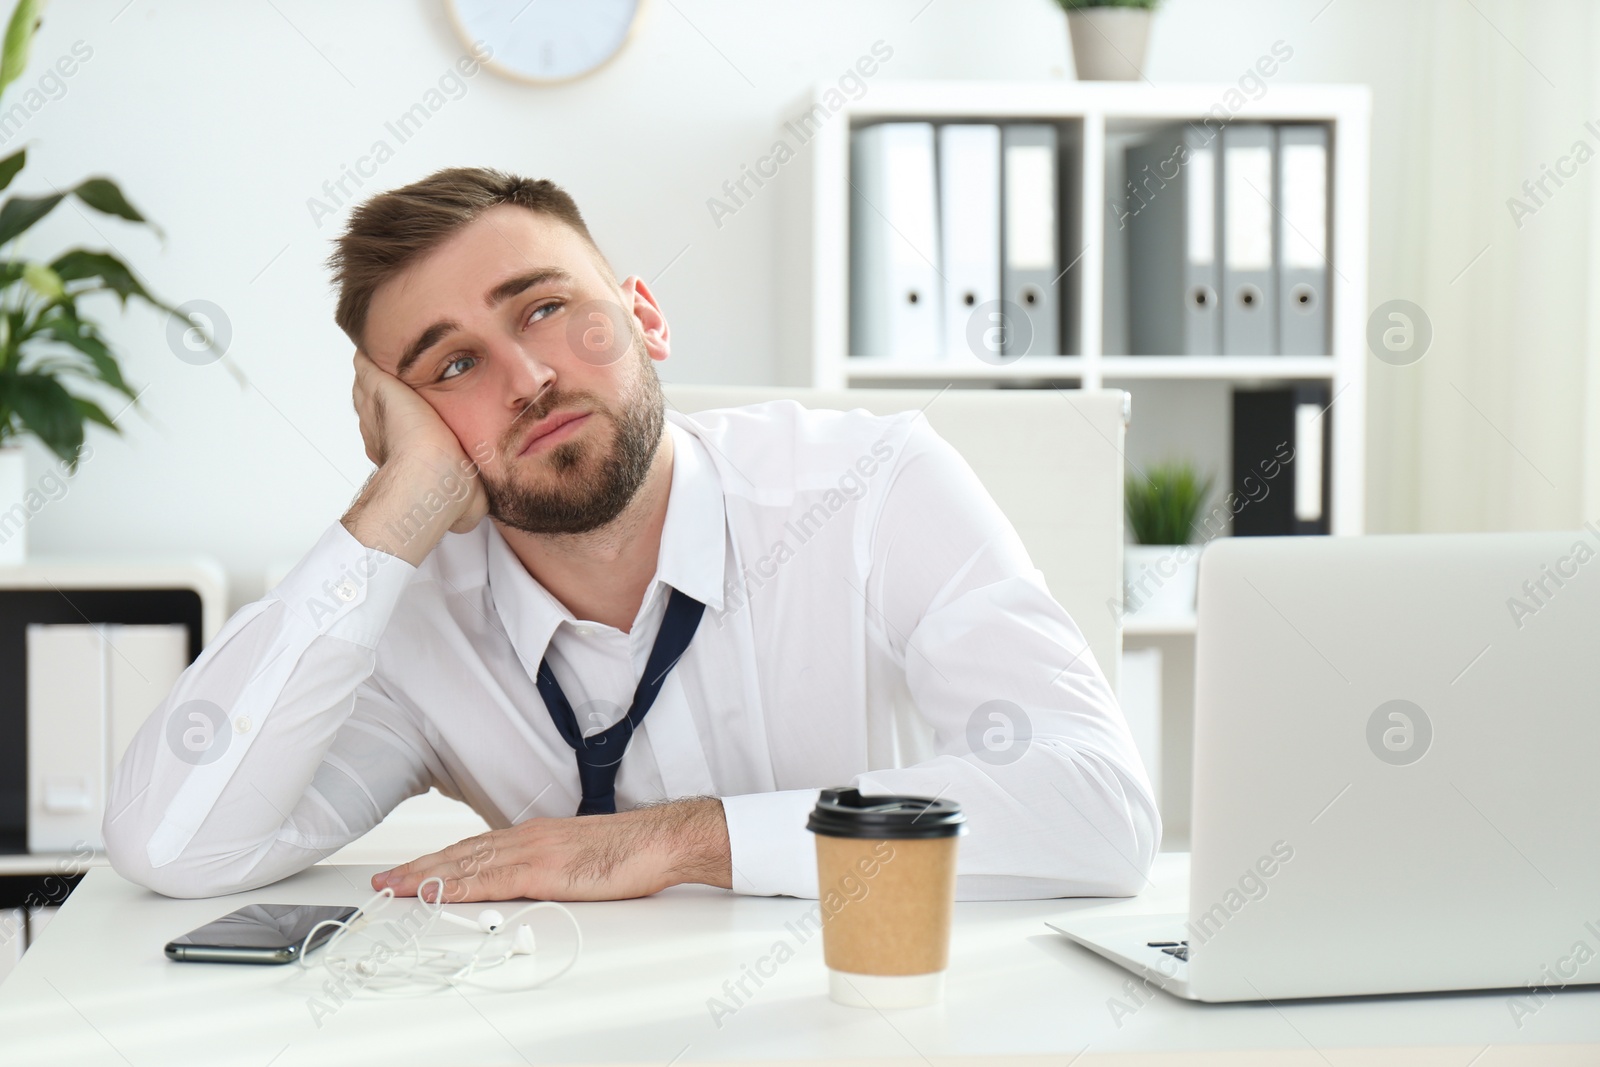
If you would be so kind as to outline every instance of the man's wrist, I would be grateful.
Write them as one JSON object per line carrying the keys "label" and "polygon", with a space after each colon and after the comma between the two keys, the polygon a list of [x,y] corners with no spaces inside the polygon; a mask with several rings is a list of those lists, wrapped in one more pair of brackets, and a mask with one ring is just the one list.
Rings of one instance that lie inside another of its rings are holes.
{"label": "man's wrist", "polygon": [[637,809],[645,818],[644,830],[650,836],[640,846],[659,855],[663,888],[686,883],[705,884],[731,890],[731,855],[725,816],[720,797],[706,796],[669,801]]}
{"label": "man's wrist", "polygon": [[397,459],[376,470],[340,521],[353,537],[368,547],[403,559],[418,567],[469,505],[471,475],[416,461]]}

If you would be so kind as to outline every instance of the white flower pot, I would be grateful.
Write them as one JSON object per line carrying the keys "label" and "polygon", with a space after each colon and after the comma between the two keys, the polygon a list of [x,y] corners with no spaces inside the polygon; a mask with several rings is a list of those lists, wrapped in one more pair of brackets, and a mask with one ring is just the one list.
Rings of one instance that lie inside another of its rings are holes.
{"label": "white flower pot", "polygon": [[1191,544],[1174,546],[1126,545],[1124,551],[1124,618],[1136,617],[1142,620],[1186,618],[1195,612],[1199,556],[1203,546]]}
{"label": "white flower pot", "polygon": [[1142,80],[1149,35],[1152,12],[1144,9],[1116,7],[1093,7],[1066,13],[1078,80]]}
{"label": "white flower pot", "polygon": [[27,522],[30,517],[23,502],[26,482],[25,450],[19,443],[0,445],[0,566],[20,565],[25,561]]}

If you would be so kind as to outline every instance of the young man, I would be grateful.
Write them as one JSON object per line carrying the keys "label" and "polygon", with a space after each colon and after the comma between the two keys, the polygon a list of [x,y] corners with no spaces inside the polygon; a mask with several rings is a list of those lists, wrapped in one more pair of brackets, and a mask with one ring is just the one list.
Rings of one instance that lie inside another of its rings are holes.
{"label": "young man", "polygon": [[962,899],[1135,894],[1143,884],[1161,835],[1149,783],[1114,698],[1075,624],[1049,594],[1012,528],[964,462],[919,416],[806,410],[788,401],[686,416],[666,409],[653,363],[669,357],[669,324],[653,293],[637,275],[618,282],[569,196],[549,182],[459,167],[376,197],[357,208],[332,257],[339,293],[336,321],[356,345],[354,401],[373,474],[348,511],[276,588],[232,617],[136,736],[116,772],[103,828],[114,868],[168,896],[214,895],[258,887],[303,869],[374,827],[400,801],[434,787],[469,804],[496,829],[373,878],[411,896],[430,875],[447,879],[446,899],[621,899],[692,881],[752,894],[817,896],[814,843],[804,824],[821,786],[854,785],[864,793],[955,798],[968,813],[956,888]]}

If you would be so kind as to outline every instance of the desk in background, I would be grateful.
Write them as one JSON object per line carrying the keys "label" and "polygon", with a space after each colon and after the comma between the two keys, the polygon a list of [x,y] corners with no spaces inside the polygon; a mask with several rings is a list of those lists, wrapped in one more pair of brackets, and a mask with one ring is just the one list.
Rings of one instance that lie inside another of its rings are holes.
{"label": "desk in background", "polygon": [[[575,969],[548,987],[518,994],[446,991],[412,999],[362,991],[338,1005],[321,988],[321,970],[172,963],[161,954],[166,940],[250,902],[360,904],[379,865],[323,865],[264,888],[221,898],[167,899],[124,880],[108,867],[93,868],[0,990],[0,1064],[223,1065],[646,1063],[679,1067],[710,1061],[988,1063],[1001,1056],[1057,1067],[1172,1062],[1323,1067],[1402,1063],[1459,1067],[1600,1063],[1600,988],[1563,990],[1517,1028],[1503,992],[1202,1006],[1159,993],[1130,995],[1130,974],[1052,933],[1042,923],[1052,915],[1105,902],[1089,900],[958,903],[945,1002],[938,1007],[879,1012],[840,1006],[828,1000],[820,937],[796,936],[813,901],[735,896],[709,887],[684,886],[632,901],[569,904],[582,926],[586,948]],[[1159,857],[1152,889],[1113,906],[1132,914],[1184,910],[1188,856],[1170,852]],[[727,987],[781,943],[795,953],[737,1005]],[[562,917],[545,909],[530,916],[552,971],[566,947]],[[315,996],[336,1009],[317,1021],[310,1002]],[[1309,929],[1302,950],[1315,966],[1316,932]],[[713,997],[734,1009],[713,1018]],[[471,917],[485,904],[453,906]],[[1208,1053],[1198,1058],[1166,1055],[1185,1050]],[[1136,1010],[1113,1013],[1114,998]]]}

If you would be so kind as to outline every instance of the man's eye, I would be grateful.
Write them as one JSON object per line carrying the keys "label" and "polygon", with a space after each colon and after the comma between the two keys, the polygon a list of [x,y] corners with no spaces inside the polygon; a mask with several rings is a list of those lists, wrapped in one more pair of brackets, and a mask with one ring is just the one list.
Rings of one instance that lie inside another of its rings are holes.
{"label": "man's eye", "polygon": [[475,357],[469,356],[462,356],[453,360],[445,365],[445,371],[441,375],[439,380],[447,380],[457,375],[451,373],[451,369],[462,363],[475,359]]}
{"label": "man's eye", "polygon": [[[553,310],[562,306],[563,301],[553,301],[533,309],[529,316],[529,324],[550,316],[541,313],[548,310]],[[438,380],[443,381],[459,375],[455,373],[451,373],[451,369],[464,362],[477,359],[476,357],[464,355],[453,360],[445,365],[445,369]]]}

